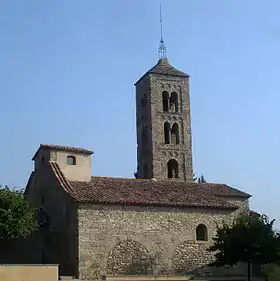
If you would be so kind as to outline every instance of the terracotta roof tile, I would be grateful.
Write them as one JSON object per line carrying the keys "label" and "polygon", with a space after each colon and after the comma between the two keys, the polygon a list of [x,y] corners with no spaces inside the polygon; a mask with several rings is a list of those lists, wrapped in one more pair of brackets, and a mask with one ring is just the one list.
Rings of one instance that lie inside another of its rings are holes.
{"label": "terracotta roof tile", "polygon": [[54,174],[56,178],[58,184],[69,194],[74,198],[78,198],[78,194],[76,192],[72,187],[69,182],[64,175],[61,170],[57,162],[50,161],[49,163],[50,167]]}
{"label": "terracotta roof tile", "polygon": [[224,184],[210,183],[197,183],[199,184],[205,189],[209,190],[212,193],[218,196],[227,197],[243,197],[247,198],[251,197],[251,195],[237,189]]}
{"label": "terracotta roof tile", "polygon": [[105,177],[92,177],[90,182],[82,181],[67,181],[59,166],[56,162],[50,162],[50,166],[58,182],[66,192],[78,202],[83,203],[109,204],[130,205],[147,205],[162,206],[185,207],[202,208],[237,209],[238,207],[226,201],[226,197],[231,196],[249,197],[249,195],[225,185],[213,184],[190,183],[177,181],[163,180],[159,181],[155,180],[133,179]]}
{"label": "terracotta roof tile", "polygon": [[48,144],[40,144],[40,146],[33,157],[32,160],[34,160],[37,154],[38,154],[40,150],[45,149],[50,149],[62,151],[77,153],[86,154],[90,155],[93,154],[93,151],[92,151],[82,148],[70,146],[64,146]]}
{"label": "terracotta roof tile", "polygon": [[238,209],[235,205],[229,203],[224,199],[216,196],[207,189],[204,189],[202,185],[191,183],[171,181],[158,181],[150,180],[132,179],[103,177],[92,177],[90,182],[71,181],[69,182],[75,192],[78,195],[76,199],[82,203],[100,203],[128,205],[150,205],[165,206],[184,207],[207,208]]}

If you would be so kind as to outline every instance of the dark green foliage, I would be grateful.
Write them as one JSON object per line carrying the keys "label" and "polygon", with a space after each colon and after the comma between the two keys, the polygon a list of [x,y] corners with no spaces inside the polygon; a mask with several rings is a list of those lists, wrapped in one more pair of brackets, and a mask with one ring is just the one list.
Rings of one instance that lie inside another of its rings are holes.
{"label": "dark green foliage", "polygon": [[[248,268],[252,264],[258,265],[269,264],[280,261],[280,241],[279,234],[273,230],[274,220],[270,221],[265,215],[260,216],[255,214],[251,215],[247,214],[241,216],[231,225],[224,224],[217,229],[217,235],[213,238],[214,242],[212,246],[208,249],[215,253],[216,261],[211,264],[215,266],[234,265],[240,262],[248,263]],[[248,280],[250,280],[250,271],[248,270]]]}
{"label": "dark green foliage", "polygon": [[203,175],[203,173],[198,179],[195,175],[195,173],[193,173],[193,182],[204,183],[206,183],[206,181]]}
{"label": "dark green foliage", "polygon": [[203,175],[203,173],[199,179],[198,177],[198,182],[201,183],[206,183],[206,181]]}
{"label": "dark green foliage", "polygon": [[262,272],[263,276],[266,281],[279,281],[280,277],[280,267],[278,265],[274,264],[269,264],[262,266]]}
{"label": "dark green foliage", "polygon": [[193,173],[193,182],[197,182],[197,178],[198,179],[195,175],[195,173]]}
{"label": "dark green foliage", "polygon": [[18,239],[27,237],[30,234],[37,229],[35,210],[25,199],[21,190],[11,190],[7,187],[0,187],[0,243],[3,248],[3,245]]}

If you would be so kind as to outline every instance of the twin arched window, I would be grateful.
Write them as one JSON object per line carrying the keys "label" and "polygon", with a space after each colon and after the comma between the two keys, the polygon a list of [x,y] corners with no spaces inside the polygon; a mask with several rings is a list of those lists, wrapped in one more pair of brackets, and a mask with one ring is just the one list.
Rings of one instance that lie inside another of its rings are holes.
{"label": "twin arched window", "polygon": [[165,122],[164,125],[164,143],[167,144],[179,144],[179,127],[177,123],[174,123],[171,128],[169,122]]}
{"label": "twin arched window", "polygon": [[196,240],[199,241],[208,241],[208,237],[207,228],[204,224],[199,224],[196,228]]}
{"label": "twin arched window", "polygon": [[170,111],[173,112],[178,112],[179,108],[178,103],[178,94],[176,92],[172,92],[169,98],[169,93],[167,91],[163,91],[162,93],[162,97],[163,111],[166,112]]}
{"label": "twin arched window", "polygon": [[166,144],[170,144],[170,124],[167,122],[165,122],[164,125],[164,143]]}
{"label": "twin arched window", "polygon": [[169,96],[168,92],[164,91],[163,93],[162,91],[162,95],[163,111],[166,112],[167,112],[169,107]]}
{"label": "twin arched window", "polygon": [[172,125],[171,132],[171,144],[179,144],[179,127],[177,123],[175,123]]}

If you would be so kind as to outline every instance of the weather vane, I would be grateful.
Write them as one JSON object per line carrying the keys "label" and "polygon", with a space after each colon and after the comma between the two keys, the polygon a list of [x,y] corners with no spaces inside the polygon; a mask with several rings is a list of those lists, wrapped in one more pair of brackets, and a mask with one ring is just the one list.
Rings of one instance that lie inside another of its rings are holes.
{"label": "weather vane", "polygon": [[159,46],[158,51],[158,55],[159,59],[163,59],[166,58],[166,48],[163,38],[163,26],[162,15],[161,2],[160,5],[160,21],[161,33],[161,37]]}

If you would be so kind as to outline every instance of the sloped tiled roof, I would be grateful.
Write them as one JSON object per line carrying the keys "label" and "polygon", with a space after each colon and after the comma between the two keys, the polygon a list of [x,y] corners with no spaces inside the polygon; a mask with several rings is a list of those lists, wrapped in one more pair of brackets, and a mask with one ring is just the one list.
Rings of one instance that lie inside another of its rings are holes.
{"label": "sloped tiled roof", "polygon": [[[80,203],[110,204],[127,205],[140,205],[163,206],[184,207],[226,209],[237,209],[238,207],[227,202],[225,197],[230,196],[231,192],[226,190],[231,188],[224,185],[220,188],[216,188],[216,184],[202,184],[163,180],[159,181],[151,180],[104,177],[92,177],[90,182],[80,181],[68,181],[63,174],[56,162],[51,162],[50,166],[54,173],[58,182],[70,196]],[[240,192],[239,196],[248,197],[251,195]]]}
{"label": "sloped tiled roof", "polygon": [[189,77],[189,75],[181,71],[180,71],[171,65],[169,63],[167,59],[160,59],[157,64],[144,74],[135,84],[137,84],[142,78],[151,73],[165,75],[176,76],[185,77]]}
{"label": "sloped tiled roof", "polygon": [[91,182],[79,182],[71,181],[70,183],[79,195],[79,201],[86,202],[120,204],[152,205],[186,207],[200,207],[234,209],[237,207],[228,203],[223,199],[216,196],[203,189],[202,185],[194,184],[186,184],[185,182],[165,181],[159,181],[139,179],[112,178],[110,177],[92,177]]}
{"label": "sloped tiled roof", "polygon": [[218,196],[225,197],[241,197],[248,198],[252,196],[250,195],[237,189],[224,184],[210,183],[200,183],[204,189],[205,189],[214,194]]}
{"label": "sloped tiled roof", "polygon": [[252,215],[261,216],[261,214],[253,210],[249,210],[249,214]]}
{"label": "sloped tiled roof", "polygon": [[33,160],[35,159],[40,150],[46,149],[50,149],[62,151],[77,153],[86,154],[90,155],[94,152],[83,148],[70,146],[50,145],[52,144],[40,144],[39,148],[38,149],[34,155],[32,159]]}
{"label": "sloped tiled roof", "polygon": [[51,162],[53,161],[49,162],[51,168],[56,178],[57,182],[69,195],[75,199],[78,198],[78,193],[73,189],[71,185],[62,172],[57,162]]}

